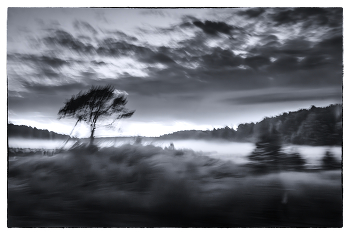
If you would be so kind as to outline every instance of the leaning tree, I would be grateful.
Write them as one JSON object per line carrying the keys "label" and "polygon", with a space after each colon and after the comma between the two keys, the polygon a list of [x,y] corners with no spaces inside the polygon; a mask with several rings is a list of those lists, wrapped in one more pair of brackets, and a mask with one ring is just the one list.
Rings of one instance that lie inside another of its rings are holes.
{"label": "leaning tree", "polygon": [[110,118],[112,120],[111,125],[118,119],[127,118],[131,117],[135,111],[131,111],[125,108],[125,106],[127,103],[127,98],[125,92],[121,92],[117,90],[111,85],[105,86],[92,86],[88,91],[84,92],[80,92],[66,101],[65,106],[60,109],[58,113],[60,119],[61,118],[68,117],[77,119],[76,126],[79,122],[83,121],[90,125],[91,130],[90,141],[90,145],[93,145],[94,134],[96,127],[96,123],[106,118]]}

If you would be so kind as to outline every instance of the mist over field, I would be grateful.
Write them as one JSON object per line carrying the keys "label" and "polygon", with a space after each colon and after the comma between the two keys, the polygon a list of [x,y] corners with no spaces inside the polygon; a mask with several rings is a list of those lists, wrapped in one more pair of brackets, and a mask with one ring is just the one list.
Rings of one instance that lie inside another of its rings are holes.
{"label": "mist over field", "polygon": [[[157,147],[166,148],[173,144],[176,149],[183,150],[190,150],[204,154],[213,158],[224,160],[228,160],[238,164],[246,163],[250,160],[246,157],[256,148],[254,143],[233,142],[222,140],[195,140],[191,139],[183,140],[162,140],[154,138],[145,138],[140,145],[153,145]],[[321,164],[321,160],[326,151],[330,151],[339,162],[341,160],[342,152],[342,148],[339,146],[316,146],[294,145],[286,145],[281,149],[286,153],[290,153],[297,152],[304,158],[310,166],[317,166]],[[43,140],[35,139],[13,138],[9,138],[9,147],[12,149],[27,149],[26,151],[30,152],[30,149],[36,149],[40,154],[47,150],[53,151],[61,148],[66,150],[69,149],[79,141],[75,140],[70,140],[66,143],[62,140]],[[101,148],[110,147],[119,147],[126,144],[134,144],[136,137],[131,137],[127,138],[107,138],[96,139],[96,145]]]}

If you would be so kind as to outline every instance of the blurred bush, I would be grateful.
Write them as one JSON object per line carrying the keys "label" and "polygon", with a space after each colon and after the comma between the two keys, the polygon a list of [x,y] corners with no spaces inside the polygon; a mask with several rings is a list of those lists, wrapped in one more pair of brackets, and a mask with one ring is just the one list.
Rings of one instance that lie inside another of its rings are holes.
{"label": "blurred bush", "polygon": [[325,155],[322,159],[322,165],[323,169],[330,170],[335,169],[339,169],[343,166],[341,166],[341,161],[340,163],[328,149],[325,153]]}
{"label": "blurred bush", "polygon": [[252,153],[247,158],[252,161],[248,165],[252,167],[256,173],[267,173],[279,171],[294,171],[303,170],[306,162],[297,152],[290,153],[286,153],[282,151],[282,147],[280,135],[274,128],[270,131],[265,128],[261,132],[257,142],[256,141],[256,146]]}

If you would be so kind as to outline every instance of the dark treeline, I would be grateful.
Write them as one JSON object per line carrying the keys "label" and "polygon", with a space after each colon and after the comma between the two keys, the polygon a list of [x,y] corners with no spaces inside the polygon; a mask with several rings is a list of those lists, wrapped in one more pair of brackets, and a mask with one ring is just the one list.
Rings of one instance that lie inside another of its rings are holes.
{"label": "dark treeline", "polygon": [[309,145],[342,145],[342,119],[343,113],[341,104],[327,106],[325,107],[317,107],[313,106],[309,109],[303,109],[293,112],[284,113],[280,115],[272,117],[265,117],[262,121],[255,123],[250,123],[240,124],[236,130],[229,127],[220,128],[211,130],[203,131],[194,130],[174,132],[174,133],[161,136],[162,139],[215,139],[213,138],[237,141],[241,141],[256,142],[262,134],[270,133],[272,130],[277,132],[280,138],[282,143],[288,144]]}
{"label": "dark treeline", "polygon": [[13,124],[8,124],[8,129],[7,134],[8,132],[8,137],[28,138],[43,139],[64,139],[68,138],[68,135],[64,135],[56,133],[51,131],[39,129],[23,125],[18,126]]}

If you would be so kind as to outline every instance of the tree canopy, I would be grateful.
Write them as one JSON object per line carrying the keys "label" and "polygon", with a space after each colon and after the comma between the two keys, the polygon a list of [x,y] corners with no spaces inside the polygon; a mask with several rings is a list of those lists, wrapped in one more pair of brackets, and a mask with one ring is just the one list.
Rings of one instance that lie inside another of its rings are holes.
{"label": "tree canopy", "polygon": [[81,121],[83,121],[90,125],[91,131],[90,140],[90,144],[93,144],[94,134],[96,127],[96,123],[101,120],[109,117],[112,121],[110,125],[111,125],[118,119],[129,118],[133,115],[135,111],[131,111],[125,108],[127,101],[126,93],[118,91],[111,84],[106,86],[92,86],[88,91],[84,92],[80,91],[77,95],[73,95],[58,112],[59,118],[63,118],[67,117],[74,118],[77,120],[76,124]]}

